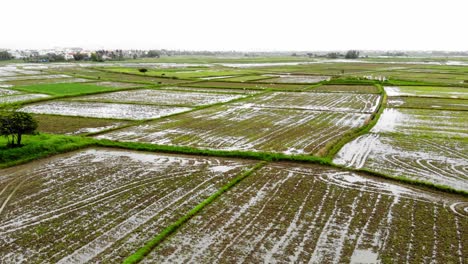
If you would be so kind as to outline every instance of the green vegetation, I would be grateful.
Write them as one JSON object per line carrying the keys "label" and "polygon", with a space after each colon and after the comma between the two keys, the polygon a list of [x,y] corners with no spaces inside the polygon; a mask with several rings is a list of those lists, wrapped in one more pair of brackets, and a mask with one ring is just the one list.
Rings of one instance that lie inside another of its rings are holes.
{"label": "green vegetation", "polygon": [[72,96],[79,95],[96,93],[108,91],[114,91],[119,89],[113,87],[109,87],[99,86],[91,84],[73,83],[68,83],[64,84],[51,84],[35,85],[20,87],[16,87],[17,90],[28,92],[49,94],[55,96]]}
{"label": "green vegetation", "polygon": [[0,114],[0,135],[5,137],[7,140],[7,146],[12,147],[17,147],[21,146],[22,136],[26,134],[30,134],[34,133],[38,125],[36,121],[33,116],[27,113],[12,111],[6,111]]}
{"label": "green vegetation", "polygon": [[[24,136],[23,142],[23,146],[15,148],[1,149],[0,152],[0,168],[8,167],[28,162],[34,160],[47,157],[53,155],[67,152],[93,145],[94,140],[81,137],[61,136],[55,135],[55,136],[44,134],[40,134],[41,135]],[[0,141],[0,145],[5,145],[5,138]]]}

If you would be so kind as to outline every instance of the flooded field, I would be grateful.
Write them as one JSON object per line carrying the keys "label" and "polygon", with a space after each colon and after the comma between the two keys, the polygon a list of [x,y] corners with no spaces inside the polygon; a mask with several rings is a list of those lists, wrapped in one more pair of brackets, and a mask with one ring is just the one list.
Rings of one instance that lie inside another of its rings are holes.
{"label": "flooded field", "polygon": [[4,96],[0,96],[0,103],[12,103],[25,102],[43,98],[51,97],[49,95],[41,94],[29,94],[15,93],[11,94],[13,95]]}
{"label": "flooded field", "polygon": [[468,99],[468,89],[464,88],[448,87],[432,87],[424,86],[420,87],[412,86],[413,87],[405,86],[400,87],[384,87],[385,90],[388,96],[409,96],[430,97],[451,98],[455,98]]}
{"label": "flooded field", "polygon": [[442,196],[347,172],[316,166],[278,163],[264,167],[252,175],[193,219],[176,234],[164,242],[145,259],[144,263],[238,263],[242,262],[257,263],[347,263],[422,263],[426,261],[461,263],[468,251],[465,242],[468,238],[466,215],[460,215],[450,208],[465,200],[455,200]]}
{"label": "flooded field", "polygon": [[344,146],[337,155],[334,160],[335,163],[357,168],[366,168],[389,175],[402,176],[449,186],[456,189],[464,190],[468,190],[468,143],[464,140],[432,138],[409,137],[401,135],[369,134],[360,137]]}
{"label": "flooded field", "polygon": [[157,90],[145,89],[144,90],[126,91],[117,92],[94,95],[74,98],[73,100],[114,102],[121,102],[163,105],[171,105],[194,106],[206,105],[225,102],[240,98],[243,96],[236,94],[226,94],[206,93],[183,91]]}
{"label": "flooded field", "polygon": [[448,111],[424,109],[401,109],[387,108],[384,111],[378,122],[371,132],[376,133],[398,133],[413,136],[425,136],[449,138],[454,137],[468,137],[468,123],[466,120],[466,112],[462,111]]}
{"label": "flooded field", "polygon": [[291,154],[313,153],[315,154],[323,152],[328,143],[338,139],[348,131],[363,125],[371,114],[357,113],[347,113],[305,110],[265,108],[256,107],[249,104],[229,105],[205,109],[176,116],[163,120],[112,132],[97,137],[122,141],[131,141],[214,149],[233,150],[251,150],[256,151],[279,152]]}
{"label": "flooded field", "polygon": [[29,113],[40,114],[47,114],[71,116],[76,116],[100,118],[124,119],[133,120],[152,119],[176,113],[187,111],[191,109],[187,107],[173,107],[149,105],[139,105],[129,104],[109,103],[87,102],[61,101],[52,101],[48,102],[25,106],[19,110]]}
{"label": "flooded field", "polygon": [[58,263],[115,261],[131,253],[146,242],[148,238],[182,215],[244,170],[254,165],[252,161],[230,160],[215,158],[189,157],[105,149],[88,149],[0,171],[0,197],[4,203],[0,210],[0,262],[5,263],[56,262]]}
{"label": "flooded field", "polygon": [[281,92],[274,92],[261,95],[245,101],[241,104],[250,104],[255,107],[276,108],[302,109],[307,110],[312,110],[334,112],[347,112],[370,113],[375,112],[378,106],[380,100],[380,96],[375,94],[366,94],[324,93],[302,92],[291,93]]}
{"label": "flooded field", "polygon": [[321,76],[301,75],[263,75],[266,77],[273,77],[270,79],[264,80],[260,80],[260,82],[283,83],[317,83],[323,81],[329,80],[331,78],[328,76]]}

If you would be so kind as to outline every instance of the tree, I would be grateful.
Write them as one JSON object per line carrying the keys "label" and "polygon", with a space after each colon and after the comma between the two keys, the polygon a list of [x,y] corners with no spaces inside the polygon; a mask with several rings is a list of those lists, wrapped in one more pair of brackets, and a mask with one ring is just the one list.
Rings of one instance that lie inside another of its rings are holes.
{"label": "tree", "polygon": [[10,60],[12,57],[8,51],[0,51],[0,60]]}
{"label": "tree", "polygon": [[329,52],[331,53],[327,53],[326,56],[328,58],[335,59],[340,57],[341,55],[340,53],[336,52]]}
{"label": "tree", "polygon": [[146,56],[150,58],[160,58],[161,54],[159,51],[155,50],[152,50],[148,51],[148,52]]}
{"label": "tree", "polygon": [[148,70],[145,68],[141,68],[137,70],[142,73],[146,73]]}
{"label": "tree", "polygon": [[351,50],[347,51],[347,52],[345,56],[346,59],[354,59],[359,58],[359,53],[361,53],[357,50]]}
{"label": "tree", "polygon": [[83,54],[79,52],[73,55],[73,56],[76,62],[77,61],[88,60],[89,58],[89,57],[87,54]]}
{"label": "tree", "polygon": [[34,119],[31,114],[20,112],[5,112],[0,114],[0,134],[7,138],[7,145],[13,147],[17,146],[21,146],[22,136],[25,134],[33,134],[37,128],[38,124]]}

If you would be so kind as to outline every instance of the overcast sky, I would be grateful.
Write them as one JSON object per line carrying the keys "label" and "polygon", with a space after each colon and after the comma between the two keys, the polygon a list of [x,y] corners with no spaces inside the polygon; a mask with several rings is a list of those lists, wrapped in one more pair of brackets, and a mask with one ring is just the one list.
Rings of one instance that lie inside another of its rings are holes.
{"label": "overcast sky", "polygon": [[10,48],[15,49],[65,47],[141,49],[222,50],[256,51],[295,50],[344,50],[348,49],[411,50],[468,50],[468,0],[284,0],[170,0],[164,1],[148,0],[0,0],[0,48]]}

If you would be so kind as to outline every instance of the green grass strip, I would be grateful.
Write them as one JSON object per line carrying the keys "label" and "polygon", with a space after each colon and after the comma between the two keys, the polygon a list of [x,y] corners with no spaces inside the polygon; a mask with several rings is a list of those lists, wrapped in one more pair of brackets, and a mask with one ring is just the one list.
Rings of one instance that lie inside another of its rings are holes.
{"label": "green grass strip", "polygon": [[186,214],[180,218],[175,222],[167,227],[160,233],[148,242],[134,253],[128,257],[122,262],[125,264],[131,264],[140,262],[146,256],[155,248],[168,237],[179,229],[182,225],[188,221],[205,207],[210,204],[214,201],[225,192],[227,191],[247,177],[257,170],[264,166],[267,162],[260,162],[252,168],[239,175],[203,201],[192,209]]}
{"label": "green grass strip", "polygon": [[[30,136],[24,136],[23,145],[22,147],[12,148],[7,148],[3,147],[0,150],[0,168],[4,168],[21,164],[26,163],[30,161],[47,157],[54,155],[71,151],[91,146],[94,142],[94,139],[72,136],[62,136],[43,134]],[[1,145],[6,145],[6,142]]]}
{"label": "green grass strip", "polygon": [[159,145],[146,143],[130,142],[118,142],[105,139],[99,140],[95,139],[95,146],[115,148],[128,149],[140,151],[159,152],[164,153],[183,154],[205,156],[212,156],[234,158],[250,159],[266,161],[288,161],[312,163],[326,165],[331,165],[331,159],[307,155],[290,155],[279,153],[244,151],[235,150],[235,151],[218,150],[208,149],[200,149],[191,147],[179,146]]}

